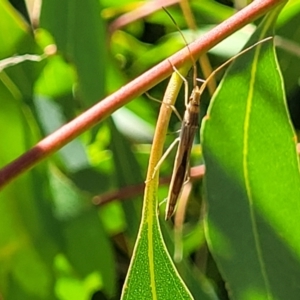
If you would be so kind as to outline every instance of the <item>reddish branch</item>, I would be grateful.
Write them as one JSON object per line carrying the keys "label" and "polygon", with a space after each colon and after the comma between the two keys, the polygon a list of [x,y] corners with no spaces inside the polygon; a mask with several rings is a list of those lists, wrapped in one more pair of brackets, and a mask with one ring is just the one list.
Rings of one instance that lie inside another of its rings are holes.
{"label": "reddish branch", "polygon": [[162,6],[167,7],[174,4],[179,2],[181,0],[166,0],[162,1],[158,0],[157,1],[153,1],[145,2],[140,6],[135,9],[134,10],[122,15],[113,22],[111,24],[109,27],[109,32],[111,33],[118,29],[119,29],[135,21],[145,17],[149,15],[158,10],[161,10]]}
{"label": "reddish branch", "polygon": [[[103,205],[115,200],[124,200],[140,195],[142,195],[144,191],[145,186],[146,185],[143,183],[139,184],[125,187],[120,189],[96,196],[93,199],[93,203],[96,205]],[[190,179],[192,182],[198,179],[201,179],[204,175],[205,169],[204,165],[202,165],[195,167],[191,168],[190,173]],[[169,177],[164,177],[160,179],[159,183],[161,184],[159,185],[166,185],[170,184],[171,176],[167,176]]]}
{"label": "reddish branch", "polygon": [[[22,173],[28,170],[42,160],[46,158],[58,150],[79,135],[110,115],[116,110],[148,90],[169,76],[170,76],[173,70],[169,60],[178,68],[184,64],[184,62],[190,59],[190,53],[186,49],[182,49],[167,60],[165,60],[104,99],[76,118],[45,138],[27,152],[0,170],[0,188]],[[283,2],[276,0],[257,0],[252,3],[198,39],[189,46],[191,52],[195,59],[205,52],[236,31],[269,11]]]}

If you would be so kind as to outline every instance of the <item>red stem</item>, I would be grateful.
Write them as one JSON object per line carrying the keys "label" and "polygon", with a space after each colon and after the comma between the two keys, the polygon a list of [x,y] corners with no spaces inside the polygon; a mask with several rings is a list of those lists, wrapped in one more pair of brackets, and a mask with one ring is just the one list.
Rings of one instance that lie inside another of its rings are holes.
{"label": "red stem", "polygon": [[145,2],[140,6],[135,9],[134,10],[124,14],[111,23],[108,30],[110,34],[119,29],[135,21],[145,17],[157,11],[162,9],[162,6],[167,7],[175,4],[179,2],[181,0],[168,0],[160,1],[162,0],[158,0],[156,1],[151,1]]}
{"label": "red stem", "polygon": [[31,149],[3,168],[0,172],[0,188],[22,173],[28,170],[39,162],[52,154],[82,133],[110,115],[116,110],[148,90],[169,76],[173,71],[170,61],[178,68],[183,65],[185,61],[190,60],[190,52],[196,60],[202,54],[239,29],[258,18],[278,5],[283,1],[273,0],[257,0],[252,3],[228,19],[194,42],[189,46],[190,50],[183,49],[154,67],[129,83],[114,93],[102,100],[82,114],[42,140]]}
{"label": "red stem", "polygon": [[[93,203],[98,206],[101,206],[109,203],[115,200],[124,200],[141,195],[143,194],[145,187],[145,183],[141,183],[139,184],[131,185],[121,188],[117,190],[108,192],[94,197],[93,199]],[[201,179],[204,175],[205,169],[204,165],[198,165],[200,166],[192,167],[190,170],[190,181],[193,182],[193,181]],[[167,176],[169,177],[164,177],[160,178],[159,183],[160,187],[162,185],[166,185],[170,184],[171,176]]]}

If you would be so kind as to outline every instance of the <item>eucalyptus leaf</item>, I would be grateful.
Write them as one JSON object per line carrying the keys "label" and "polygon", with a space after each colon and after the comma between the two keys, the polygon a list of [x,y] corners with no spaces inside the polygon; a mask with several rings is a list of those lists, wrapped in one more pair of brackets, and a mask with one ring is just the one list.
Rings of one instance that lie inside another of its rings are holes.
{"label": "eucalyptus leaf", "polygon": [[[283,88],[283,84],[273,45],[270,41],[261,44],[237,59],[228,72],[210,106],[202,131],[203,151],[206,168],[206,194],[208,206],[206,225],[207,237],[210,249],[225,280],[231,299],[299,299],[300,286],[296,283],[300,277],[300,230],[298,224],[299,214],[300,184],[299,163],[296,151],[295,135],[288,114]],[[273,12],[265,18],[249,42],[251,44],[270,34],[278,12]]]}

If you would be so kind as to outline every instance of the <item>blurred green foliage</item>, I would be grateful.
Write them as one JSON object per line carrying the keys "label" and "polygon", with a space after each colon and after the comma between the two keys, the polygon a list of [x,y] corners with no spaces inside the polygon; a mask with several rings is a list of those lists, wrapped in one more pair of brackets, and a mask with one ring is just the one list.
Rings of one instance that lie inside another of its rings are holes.
{"label": "blurred green foliage", "polygon": [[[131,185],[137,185],[144,181],[152,136],[159,105],[145,97],[139,97],[105,121],[78,137],[51,157],[15,180],[0,192],[0,298],[11,300],[22,299],[118,299],[129,263],[140,220],[142,203],[142,195],[98,207],[93,204],[93,197]],[[176,28],[165,12],[159,11],[117,30],[109,36],[108,29],[114,18],[140,5],[137,1],[74,0],[70,1],[43,1],[39,16],[35,10],[29,10],[28,16],[24,15],[7,0],[0,0],[0,63],[9,58],[13,59],[10,65],[0,64],[0,167],[4,166],[30,148],[38,141],[135,77],[182,47],[184,43]],[[288,96],[297,92],[300,30],[299,18],[300,2],[293,0],[279,18],[277,31],[283,41],[288,38],[290,48],[286,47],[279,50],[279,57]],[[190,287],[203,285],[203,261],[198,257],[203,249],[203,228],[199,222],[201,185],[195,186],[183,233],[184,258],[192,258],[193,266],[188,265],[183,277],[189,277]],[[192,39],[234,13],[233,9],[210,0],[190,2],[199,30],[194,34],[188,28],[178,5],[168,8],[186,37]],[[230,41],[215,48],[210,57],[214,66],[235,54],[250,35],[246,32],[230,37]],[[213,281],[220,299],[228,299],[222,280],[212,258],[208,254],[206,275]],[[52,44],[58,49],[56,53],[39,62],[27,61],[18,64],[14,58],[27,54],[42,55]],[[148,92],[155,97],[161,99],[167,82],[163,82]],[[162,176],[171,174],[173,157],[171,155],[162,166]],[[177,130],[179,122],[175,116],[171,121],[170,132]],[[168,246],[172,249],[169,227],[166,223],[165,233]],[[210,98],[206,94],[203,103],[204,114]],[[201,162],[201,157],[192,156],[192,165]],[[159,199],[166,197],[166,188],[161,188]],[[183,112],[184,101],[178,101],[178,111]],[[21,7],[25,7],[24,1],[20,1]],[[175,137],[170,135],[169,142]]]}

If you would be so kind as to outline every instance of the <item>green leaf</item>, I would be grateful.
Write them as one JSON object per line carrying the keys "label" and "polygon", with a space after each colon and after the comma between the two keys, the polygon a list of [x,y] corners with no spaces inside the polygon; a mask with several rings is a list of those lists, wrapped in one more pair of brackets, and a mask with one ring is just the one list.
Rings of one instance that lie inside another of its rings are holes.
{"label": "green leaf", "polygon": [[[51,263],[58,247],[56,237],[60,235],[56,232],[57,224],[53,218],[49,199],[47,179],[44,166],[40,165],[34,169],[20,177],[3,189],[0,194],[0,269],[1,277],[0,284],[1,294],[6,299],[53,299],[53,272],[51,272]],[[4,69],[0,74],[0,133],[2,142],[0,146],[0,163],[2,167],[27,150],[37,140],[36,125],[29,107],[24,103],[31,98],[34,81],[38,73],[38,63],[26,62]],[[29,33],[25,31],[26,25],[19,15],[11,8],[7,2],[1,1],[0,6],[1,19],[0,26],[0,32],[5,34],[0,40],[1,55],[6,57],[13,54],[36,53],[37,47]],[[20,62],[26,55],[12,58],[11,63],[16,63]]]}
{"label": "green leaf", "polygon": [[[290,122],[284,95],[283,85],[272,42],[265,42],[238,58],[228,73],[212,102],[205,121],[202,133],[203,151],[206,168],[206,188],[208,207],[206,225],[209,247],[225,280],[232,299],[298,299],[300,291],[298,280],[300,276],[300,245],[299,210],[300,188],[299,163],[296,151],[295,135]],[[250,45],[268,35],[278,13],[273,11],[262,23],[250,41]]]}
{"label": "green leaf", "polygon": [[115,280],[116,274],[113,253],[111,245],[103,229],[102,223],[101,223],[97,213],[95,210],[90,210],[71,220],[66,223],[63,229],[63,234],[66,240],[65,249],[68,259],[72,264],[78,274],[85,277],[94,272],[96,272],[102,279],[104,290],[111,296],[115,291]]}
{"label": "green leaf", "polygon": [[98,0],[78,1],[66,1],[62,2],[58,0],[54,1],[45,1],[42,6],[40,22],[41,26],[48,30],[54,37],[57,44],[58,48],[66,58],[74,63],[77,69],[80,88],[80,93],[87,107],[94,103],[102,97],[104,93],[104,87],[105,77],[104,73],[106,60],[105,57],[105,46],[106,36],[103,21],[100,16],[101,8]]}
{"label": "green leaf", "polygon": [[[300,1],[288,1],[288,2],[280,14],[276,26],[276,32],[279,37],[278,40],[278,60],[282,68],[282,73],[285,80],[285,85],[286,95],[290,95],[295,92],[297,86],[299,86],[299,73],[295,67],[300,64],[298,45],[300,37],[300,33],[299,30],[295,30],[299,25]],[[297,103],[293,105],[297,105],[298,101],[296,99],[295,103]]]}
{"label": "green leaf", "polygon": [[47,64],[44,69],[36,83],[35,88],[35,94],[40,95],[45,95],[49,97],[58,97],[58,96],[71,94],[73,85],[75,80],[74,71],[60,56],[56,55],[48,58]]}
{"label": "green leaf", "polygon": [[69,263],[67,259],[62,255],[58,255],[56,258],[54,263],[56,268],[57,279],[55,287],[55,291],[57,296],[59,300],[80,299],[91,299],[91,295],[95,293],[99,288],[102,284],[102,279],[98,272],[92,273],[82,280],[81,280],[76,276],[74,276],[74,271],[72,267]]}
{"label": "green leaf", "polygon": [[[19,47],[22,43],[21,42],[27,34],[26,30],[28,29],[26,23],[18,15],[12,8],[10,4],[6,1],[0,1],[0,10],[1,14],[0,33],[0,59],[5,58],[13,55],[19,52]],[[9,35],[8,33],[9,30]]]}
{"label": "green leaf", "polygon": [[[42,129],[46,135],[50,134],[59,128],[66,123],[66,120],[62,110],[61,106],[51,99],[47,97],[40,96],[36,96],[34,99],[34,103],[36,108],[38,120]],[[82,168],[89,166],[89,162],[82,143],[79,138],[73,140],[65,146],[59,150],[59,154],[61,158],[62,162],[69,171],[77,171]]]}
{"label": "green leaf", "polygon": [[[12,8],[6,1],[0,1],[0,12],[1,16],[0,29],[0,60],[1,58],[0,65],[1,74],[0,79],[15,97],[21,97],[26,100],[30,101],[32,94],[33,85],[35,80],[39,74],[45,62],[36,63],[43,58],[33,54],[41,53],[41,49],[37,45],[33,39],[27,27],[28,26],[20,16]],[[36,62],[29,61],[31,60]]]}
{"label": "green leaf", "polygon": [[[44,171],[44,167],[40,166],[29,173],[22,176],[9,185],[1,192],[0,200],[0,242],[1,288],[3,295],[8,296],[13,294],[18,300],[17,294],[21,298],[21,294],[33,299],[33,295],[38,295],[40,299],[50,299],[47,297],[51,294],[53,279],[53,275],[51,271],[51,261],[57,250],[57,241],[55,237],[59,236],[57,230],[57,224],[53,218],[47,191],[48,186],[44,175],[39,171]],[[12,159],[18,152],[25,151],[24,142],[25,139],[30,140],[32,137],[28,129],[28,124],[25,120],[24,116],[16,104],[17,101],[8,93],[4,93],[5,90],[0,83],[0,95],[4,96],[5,101],[1,101],[0,125],[2,125],[1,136],[5,142],[0,149],[1,155],[1,164]],[[36,284],[34,289],[32,283]],[[10,294],[13,289],[14,293]]]}
{"label": "green leaf", "polygon": [[[142,182],[142,176],[139,171],[140,167],[137,161],[132,152],[131,147],[129,143],[120,133],[111,119],[108,120],[111,132],[112,137],[110,146],[113,153],[114,163],[116,172],[115,173],[115,179],[119,187],[122,187]],[[141,201],[126,201],[121,203],[124,210],[128,226],[128,231],[127,232],[130,238],[135,238],[137,234],[139,226],[139,221],[141,213]]]}
{"label": "green leaf", "polygon": [[171,259],[167,252],[162,240],[161,231],[158,224],[158,220],[156,217],[151,224],[145,222],[141,228],[141,231],[138,240],[137,248],[135,250],[135,255],[132,259],[132,263],[130,273],[127,278],[127,285],[125,282],[122,300],[123,299],[193,299],[193,298],[184,285],[171,261]]}

